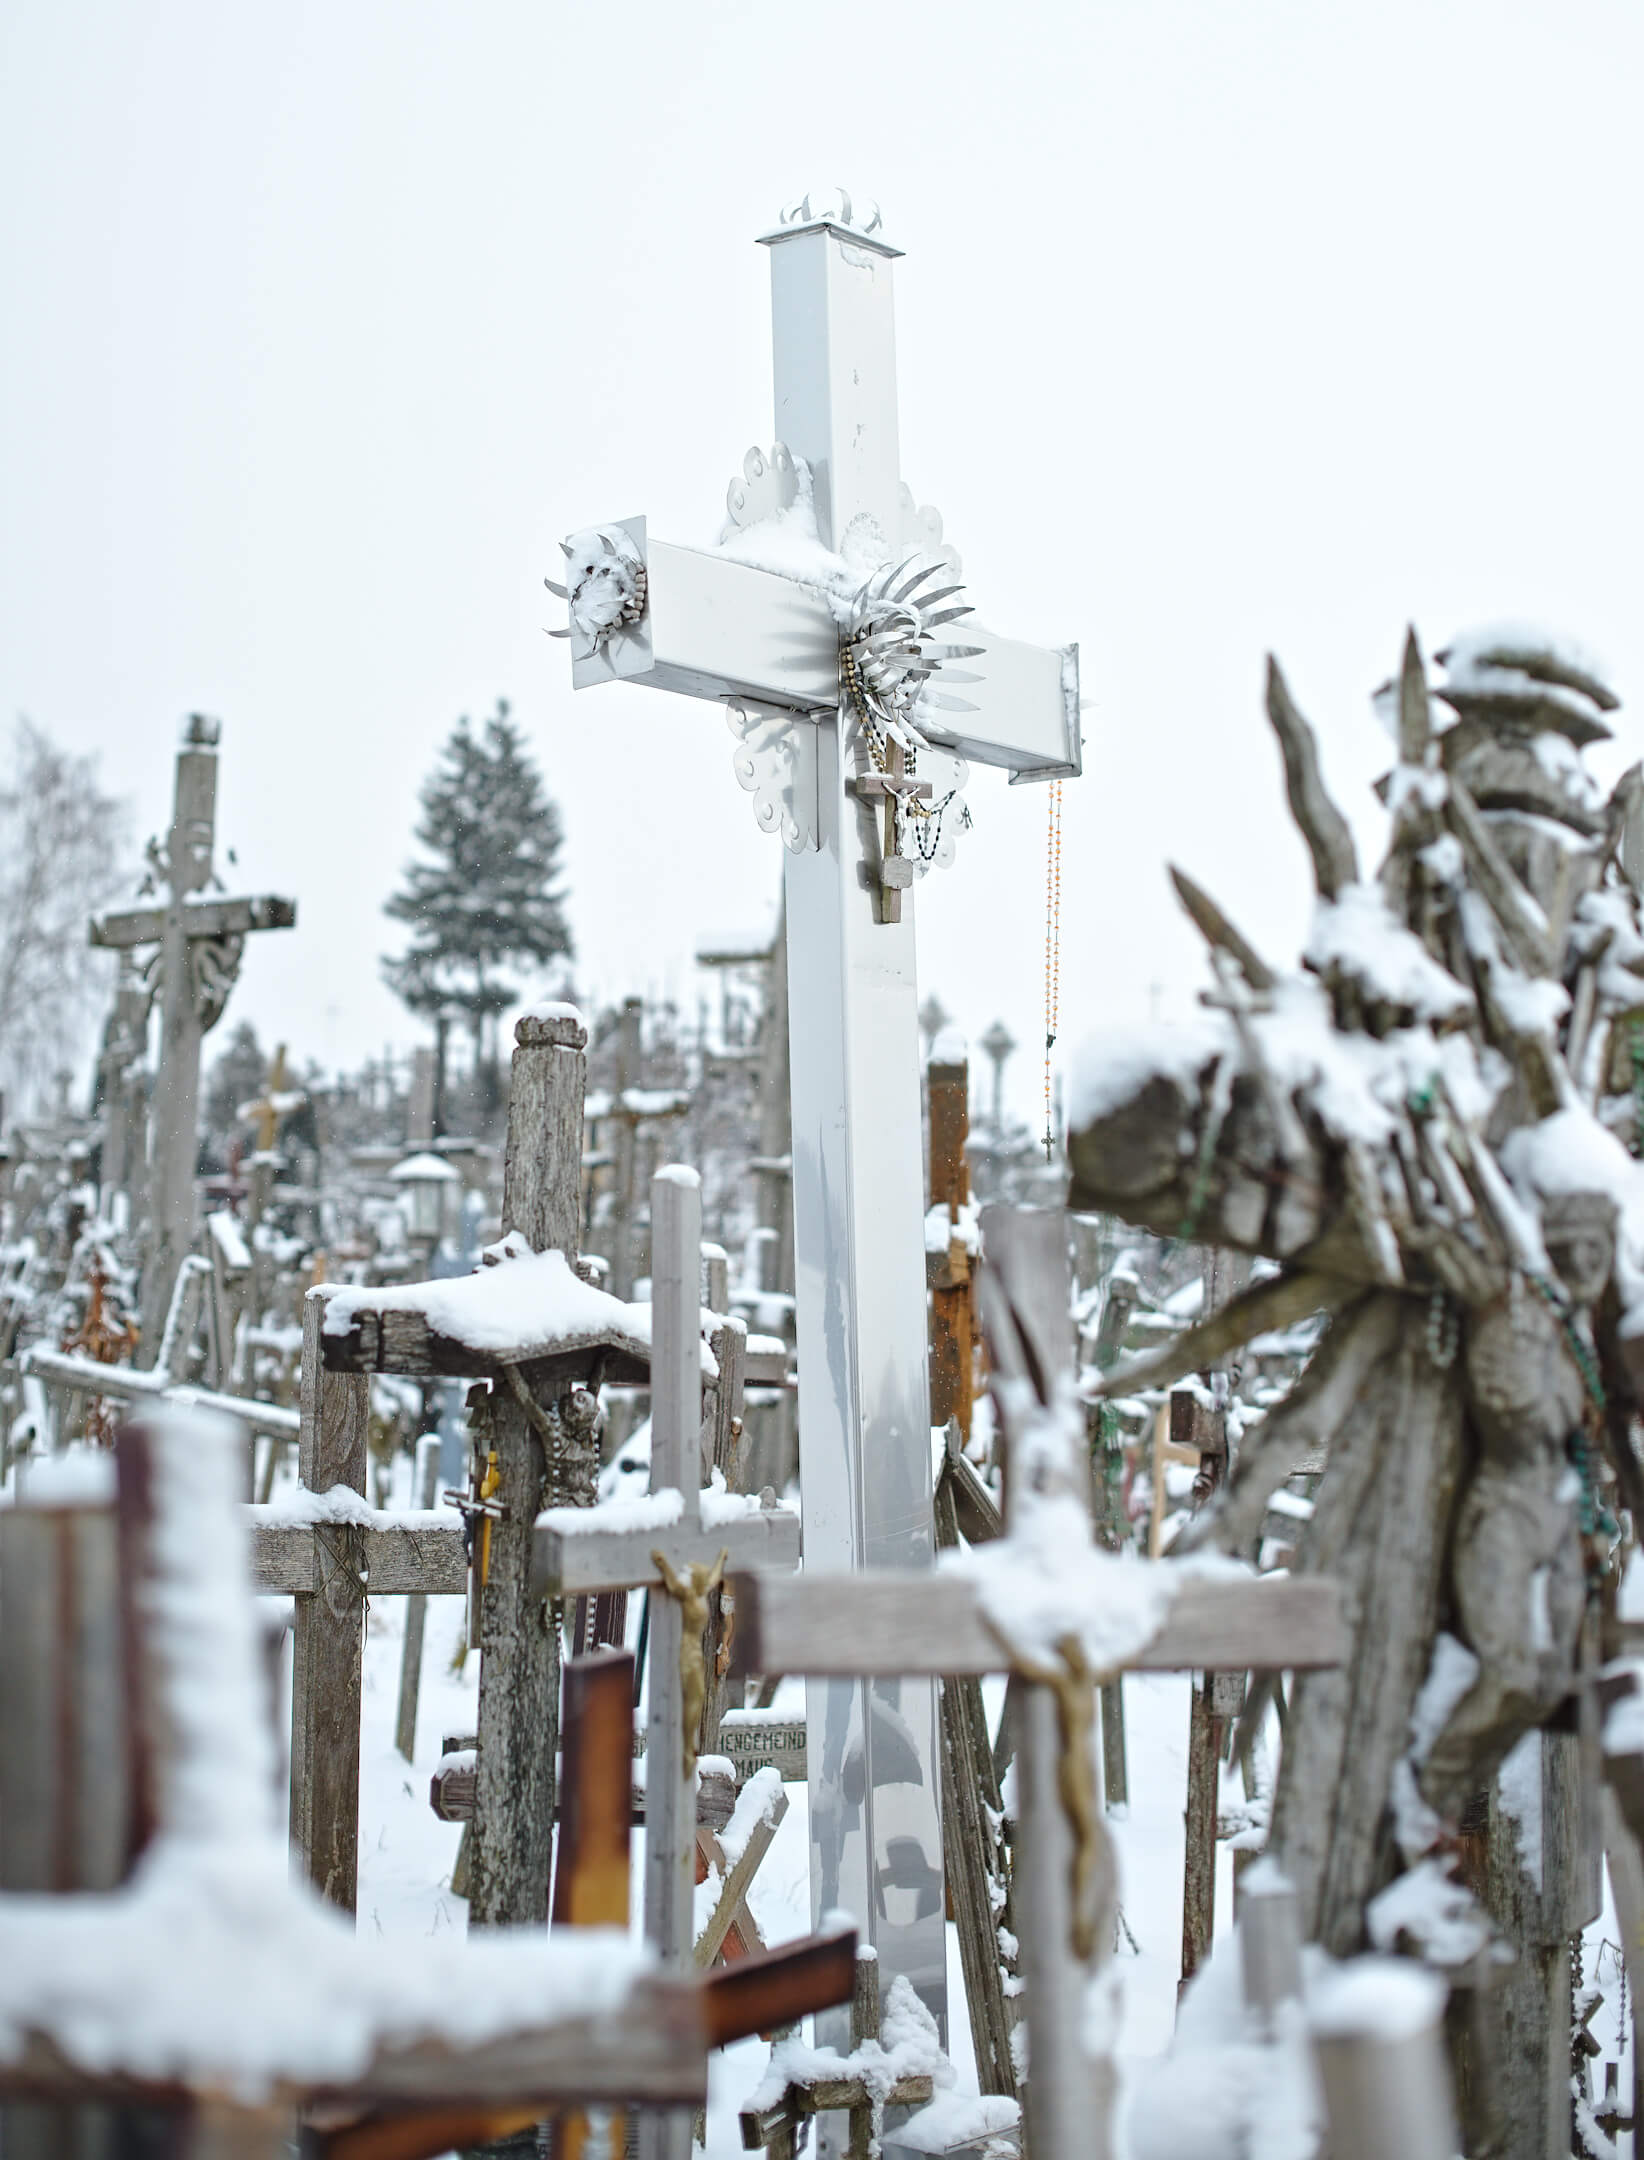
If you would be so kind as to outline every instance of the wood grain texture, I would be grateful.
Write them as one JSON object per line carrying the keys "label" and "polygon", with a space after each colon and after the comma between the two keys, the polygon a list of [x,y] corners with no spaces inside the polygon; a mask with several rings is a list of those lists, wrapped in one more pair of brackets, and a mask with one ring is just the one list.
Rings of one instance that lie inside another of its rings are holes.
{"label": "wood grain texture", "polygon": [[[355,1910],[357,1886],[361,1693],[365,1603],[363,1533],[339,1524],[313,1540],[321,1561],[316,1589],[295,1599],[291,1747],[291,1839],[300,1866],[321,1894],[350,1914]],[[339,1485],[364,1495],[367,1463],[370,1383],[362,1377],[326,1372],[319,1357],[325,1298],[314,1290],[305,1297],[298,1478],[309,1491],[324,1492]]]}
{"label": "wood grain texture", "polygon": [[[420,1585],[407,1598],[396,1720],[396,1749],[407,1762],[413,1761],[426,1617],[426,1589]],[[417,1442],[412,1499],[418,1509],[425,1512],[434,1509],[441,1448],[440,1435],[436,1432],[423,1435]],[[459,1529],[454,1549],[446,1560],[459,1579],[457,1589],[466,1588],[466,1555]],[[381,1589],[386,1587],[368,1540],[367,1547],[368,1581]],[[414,1556],[420,1560],[426,1547],[422,1538],[413,1538]]]}
{"label": "wood grain texture", "polygon": [[552,1336],[525,1337],[501,1351],[478,1351],[432,1328],[420,1312],[358,1307],[347,1332],[326,1335],[322,1349],[328,1370],[360,1373],[381,1372],[413,1377],[490,1378],[503,1363],[530,1367],[532,1381],[540,1388],[561,1383],[643,1385],[649,1378],[649,1348],[640,1336],[624,1329],[574,1329]]}
{"label": "wood grain texture", "polygon": [[[1011,2038],[1017,2019],[1018,1991],[1006,1992],[1006,1980],[1019,1981],[1018,1960],[1005,1954],[1001,1933],[1014,1937],[1010,1857],[1003,1826],[1004,1807],[990,1749],[980,1679],[949,1676],[940,1683],[940,1731],[945,1868],[949,1900],[956,1927],[979,2086],[982,2093],[1019,2097]],[[969,1464],[950,1447],[935,1491],[935,1531],[938,1550],[956,1550],[960,1542],[957,1465],[961,1464],[985,1495]]]}
{"label": "wood grain texture", "polygon": [[[1338,1428],[1300,1565],[1328,1574],[1337,1586],[1347,1662],[1334,1670],[1299,1670],[1286,1725],[1284,1764],[1276,1792],[1270,1848],[1297,1889],[1303,1934],[1339,1957],[1362,1948],[1363,1906],[1383,1880],[1393,1768],[1408,1745],[1410,1712],[1428,1667],[1445,1542],[1462,1465],[1461,1371],[1434,1367],[1426,1343],[1426,1307],[1418,1300],[1382,1293],[1372,1302],[1385,1308],[1390,1342],[1356,1413]],[[1297,1591],[1319,1578],[1310,1572],[1291,1579]]]}
{"label": "wood grain texture", "polygon": [[[893,1678],[920,1671],[980,1675],[1007,1669],[1009,1658],[986,1621],[973,1587],[962,1577],[943,1573],[811,1574],[762,1574],[737,1577],[739,1627],[733,1660],[741,1671]],[[1184,1669],[1311,1670],[1335,1664],[1347,1648],[1336,1585],[1324,1579],[1222,1581],[1185,1576],[1159,1633],[1126,1662],[1126,1669],[1159,1671]]]}
{"label": "wood grain texture", "polygon": [[[559,1722],[559,1617],[532,1584],[533,1525],[550,1489],[544,1445],[523,1404],[511,1390],[496,1388],[488,1409],[488,1444],[497,1451],[502,1515],[491,1528],[488,1575],[479,1599],[481,1666],[479,1693],[476,1810],[471,1831],[469,1907],[471,1925],[535,1925],[547,1916]],[[517,1023],[511,1078],[503,1212],[504,1231],[517,1230],[535,1251],[558,1249],[574,1262],[578,1245],[585,1057],[573,1023],[526,1018]],[[528,1394],[541,1406],[569,1387],[569,1376],[524,1372]]]}
{"label": "wood grain texture", "polygon": [[[462,1595],[466,1588],[467,1562],[461,1531],[452,1523],[430,1528],[361,1528],[354,1533],[369,1595]],[[331,1533],[337,1527],[252,1520],[250,1528],[250,1558],[254,1589],[267,1593],[309,1594],[319,1590],[328,1558],[322,1551],[320,1532]]]}
{"label": "wood grain texture", "polygon": [[787,1510],[762,1510],[720,1528],[705,1530],[674,1524],[656,1530],[564,1533],[538,1523],[534,1538],[532,1583],[537,1595],[564,1597],[618,1589],[657,1588],[662,1580],[649,1555],[660,1550],[675,1570],[690,1564],[714,1562],[721,1550],[730,1552],[733,1572],[753,1568],[794,1568],[801,1552],[799,1518]]}

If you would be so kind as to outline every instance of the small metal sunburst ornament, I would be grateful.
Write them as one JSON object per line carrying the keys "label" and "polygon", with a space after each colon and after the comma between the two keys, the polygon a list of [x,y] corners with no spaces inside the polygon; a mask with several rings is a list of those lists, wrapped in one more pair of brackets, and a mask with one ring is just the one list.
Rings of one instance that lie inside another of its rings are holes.
{"label": "small metal sunburst ornament", "polygon": [[985,648],[937,641],[936,631],[974,612],[968,604],[940,608],[938,604],[962,592],[962,583],[951,583],[915,597],[920,587],[948,566],[936,562],[910,572],[912,558],[876,571],[856,594],[842,642],[841,667],[848,693],[863,726],[897,738],[911,751],[925,746],[911,715],[921,701],[940,710],[967,712],[977,709],[967,701],[931,687],[939,671],[943,684],[976,683],[981,677],[951,668],[952,661],[978,656]]}

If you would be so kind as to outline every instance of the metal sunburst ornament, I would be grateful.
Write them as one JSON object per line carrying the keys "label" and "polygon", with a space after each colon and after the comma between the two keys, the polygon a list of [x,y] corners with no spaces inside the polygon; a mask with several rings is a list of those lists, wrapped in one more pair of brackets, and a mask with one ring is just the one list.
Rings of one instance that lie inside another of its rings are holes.
{"label": "metal sunburst ornament", "polygon": [[855,596],[842,643],[841,666],[847,692],[863,726],[894,738],[913,751],[926,746],[911,716],[921,700],[937,709],[970,713],[975,706],[930,687],[939,670],[943,684],[976,683],[981,677],[953,669],[948,663],[980,655],[985,648],[937,641],[936,631],[974,612],[968,604],[941,608],[937,605],[964,590],[957,581],[915,597],[919,587],[948,566],[934,562],[909,573],[913,557],[874,572]]}

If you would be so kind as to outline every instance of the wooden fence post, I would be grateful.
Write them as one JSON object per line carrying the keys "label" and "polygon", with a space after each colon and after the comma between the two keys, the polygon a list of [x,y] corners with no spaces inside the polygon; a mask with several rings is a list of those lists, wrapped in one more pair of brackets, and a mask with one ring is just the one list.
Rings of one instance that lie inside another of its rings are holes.
{"label": "wooden fence post", "polygon": [[[356,1526],[320,1523],[314,1527],[321,1571],[321,1589],[294,1597],[290,1830],[293,1854],[320,1894],[351,1914],[357,1905],[360,1732],[365,1601],[362,1534]],[[304,1488],[320,1495],[339,1485],[363,1496],[366,1479],[370,1381],[366,1375],[327,1372],[321,1360],[325,1297],[318,1288],[305,1294],[300,1392],[299,1479]]]}
{"label": "wooden fence post", "polygon": [[[950,1417],[957,1418],[963,1440],[969,1440],[972,1416],[975,1330],[971,1256],[960,1241],[951,1234],[946,1253],[926,1259],[932,1283],[930,1378],[930,1418],[933,1427],[945,1426]],[[946,1208],[951,1229],[957,1225],[958,1210],[969,1202],[970,1190],[965,1145],[968,1132],[968,1068],[961,1043],[946,1031],[937,1037],[928,1071],[931,1208]]]}
{"label": "wooden fence post", "polygon": [[[426,1593],[412,1592],[405,1600],[405,1624],[396,1725],[396,1749],[408,1763],[413,1760],[426,1613]],[[437,1432],[423,1435],[417,1443],[413,1476],[412,1505],[425,1512],[434,1508],[442,1437]]]}
{"label": "wooden fence post", "polygon": [[[560,1382],[545,1392],[527,1369],[519,1374],[529,1405],[507,1387],[493,1385],[487,1412],[500,1480],[496,1496],[504,1512],[491,1526],[488,1574],[480,1599],[481,1662],[475,1813],[472,1826],[469,1901],[471,1925],[541,1925],[547,1917],[559,1714],[559,1633],[556,1607],[530,1595],[533,1523],[548,1497],[549,1464],[536,1421],[567,1389]],[[579,1234],[586,1029],[579,1015],[566,1008],[544,1015],[527,1014],[516,1023],[504,1179],[503,1230],[520,1234],[533,1253],[559,1249],[574,1262]]]}

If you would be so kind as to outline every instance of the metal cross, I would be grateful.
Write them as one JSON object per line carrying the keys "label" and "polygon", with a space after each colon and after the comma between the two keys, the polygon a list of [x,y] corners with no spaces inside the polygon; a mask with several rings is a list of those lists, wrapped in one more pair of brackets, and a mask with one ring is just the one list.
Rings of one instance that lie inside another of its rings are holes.
{"label": "metal cross", "polygon": [[[1076,775],[1079,763],[1077,648],[1035,648],[965,624],[965,648],[932,646],[952,612],[920,601],[918,589],[946,599],[958,561],[901,481],[891,266],[900,253],[843,195],[821,205],[806,197],[770,234],[777,448],[750,454],[729,495],[733,544],[704,552],[651,539],[642,518],[591,529],[565,543],[574,685],[626,680],[729,703],[737,772],[763,828],[785,839],[801,1470],[807,1566],[927,1568],[933,1547],[926,1325],[919,1033],[911,878],[922,856],[951,860],[953,828],[933,835],[916,784],[956,799],[970,759],[1005,769],[1017,780]],[[814,1681],[807,1698],[813,1911],[848,1908],[877,1944],[885,1985],[905,1973],[947,2031],[937,1701],[928,1678]],[[866,724],[859,690],[903,692],[886,728]],[[760,566],[797,533],[801,549],[778,569]],[[948,697],[942,681],[967,683],[965,699]],[[959,656],[974,673],[942,673]]]}
{"label": "metal cross", "polygon": [[151,905],[108,914],[90,922],[91,945],[122,950],[148,945],[158,947],[148,966],[151,992],[157,973],[162,1015],[160,1057],[150,1116],[148,1199],[151,1227],[143,1274],[140,1364],[152,1365],[177,1268],[193,1242],[196,1224],[197,1111],[202,1037],[220,1017],[239,970],[247,933],[294,926],[296,902],[276,896],[197,898],[212,879],[219,723],[201,714],[187,718],[177,762],[173,817],[166,844],[149,841],[150,882],[167,896]]}

